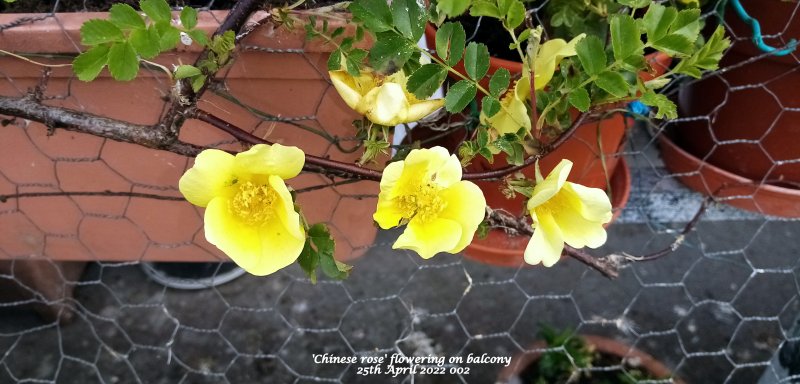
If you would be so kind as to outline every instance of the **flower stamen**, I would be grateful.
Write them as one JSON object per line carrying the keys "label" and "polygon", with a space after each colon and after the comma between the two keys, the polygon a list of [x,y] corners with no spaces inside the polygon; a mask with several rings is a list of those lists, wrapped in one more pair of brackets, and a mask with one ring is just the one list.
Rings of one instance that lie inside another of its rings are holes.
{"label": "flower stamen", "polygon": [[239,184],[238,191],[229,204],[229,210],[238,218],[249,225],[264,225],[274,214],[273,204],[277,199],[277,193],[268,185],[263,184],[261,185],[247,181],[247,182]]}
{"label": "flower stamen", "polygon": [[442,210],[446,207],[447,203],[440,195],[438,187],[431,183],[423,184],[419,183],[409,188],[411,192],[398,197],[398,205],[405,214],[403,218],[407,220],[415,218],[422,223],[428,222],[436,218]]}

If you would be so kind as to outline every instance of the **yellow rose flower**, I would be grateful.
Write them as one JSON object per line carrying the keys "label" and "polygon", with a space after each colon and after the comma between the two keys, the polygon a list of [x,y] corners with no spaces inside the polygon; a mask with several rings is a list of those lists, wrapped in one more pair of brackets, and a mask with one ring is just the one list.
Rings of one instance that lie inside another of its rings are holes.
{"label": "yellow rose flower", "polygon": [[485,199],[481,191],[474,183],[461,180],[462,172],[459,160],[442,147],[436,147],[429,149],[416,149],[411,151],[405,160],[392,163],[385,168],[380,184],[381,189],[376,212],[373,217],[382,229],[387,229],[408,223],[404,232],[393,245],[393,249],[409,249],[415,251],[423,258],[428,259],[440,252],[456,253],[461,251],[470,243],[477,228],[484,217],[486,204]]}
{"label": "yellow rose flower", "polygon": [[194,166],[183,175],[179,182],[179,189],[186,199],[193,204],[206,208],[204,218],[206,239],[225,253],[237,264],[251,274],[262,276],[270,274],[291,264],[296,260],[304,247],[305,235],[299,214],[295,211],[292,197],[284,181],[298,175],[304,164],[304,153],[298,148],[275,144],[271,145],[259,144],[244,152],[233,155],[220,150],[210,149],[202,151],[195,160]]}
{"label": "yellow rose flower", "polygon": [[[482,113],[480,117],[482,124],[492,127],[500,134],[515,133],[523,126],[528,133],[531,128],[531,123],[528,110],[528,100],[530,100],[530,73],[525,69],[521,78],[515,83],[513,92],[507,92],[501,100],[502,109],[490,118]],[[543,89],[552,78],[560,62],[563,58],[576,55],[575,46],[586,34],[582,34],[567,42],[562,39],[555,39],[549,40],[540,46],[534,61],[534,83],[535,90]]]}
{"label": "yellow rose flower", "polygon": [[329,71],[332,83],[347,105],[376,124],[390,126],[417,121],[432,113],[443,106],[444,99],[420,100],[406,90],[407,79],[402,70],[387,77],[373,72],[362,71],[359,77],[354,77],[344,70]]}
{"label": "yellow rose flower", "polygon": [[564,158],[544,180],[536,164],[536,182],[532,196],[528,202],[527,208],[533,220],[534,233],[525,250],[524,259],[529,264],[541,263],[547,267],[554,265],[560,258],[565,243],[575,248],[591,247],[596,248],[606,243],[607,235],[603,225],[612,219],[611,204],[605,192],[597,188],[592,188],[566,181],[572,166],[572,162]]}

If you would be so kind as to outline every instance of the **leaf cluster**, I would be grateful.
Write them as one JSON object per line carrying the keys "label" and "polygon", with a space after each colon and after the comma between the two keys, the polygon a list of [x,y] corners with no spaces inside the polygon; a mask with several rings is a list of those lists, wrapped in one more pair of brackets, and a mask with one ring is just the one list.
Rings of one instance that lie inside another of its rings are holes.
{"label": "leaf cluster", "polygon": [[180,26],[173,25],[171,9],[165,0],[141,0],[139,4],[144,16],[127,4],[117,3],[111,7],[108,20],[100,19],[92,19],[84,23],[81,28],[81,44],[91,47],[73,60],[73,70],[81,81],[92,81],[107,66],[114,80],[127,81],[134,79],[138,73],[140,59],[151,59],[163,52],[175,48],[180,41],[182,32],[199,44],[204,45],[209,41],[204,32],[195,28],[197,24],[197,10],[190,7],[184,7],[179,15]]}
{"label": "leaf cluster", "polygon": [[334,259],[335,241],[326,226],[318,223],[307,228],[307,236],[304,248],[301,253],[298,259],[298,263],[303,270],[308,276],[312,283],[316,284],[317,280],[317,268],[321,269],[322,273],[332,279],[342,280],[347,278],[353,267],[349,265],[342,263]]}
{"label": "leaf cluster", "polygon": [[199,61],[197,66],[189,65],[180,65],[175,70],[175,79],[189,79],[192,88],[196,93],[205,83],[208,75],[215,72],[227,63],[235,47],[235,33],[229,30],[220,35],[214,35],[207,44],[208,52],[206,57]]}

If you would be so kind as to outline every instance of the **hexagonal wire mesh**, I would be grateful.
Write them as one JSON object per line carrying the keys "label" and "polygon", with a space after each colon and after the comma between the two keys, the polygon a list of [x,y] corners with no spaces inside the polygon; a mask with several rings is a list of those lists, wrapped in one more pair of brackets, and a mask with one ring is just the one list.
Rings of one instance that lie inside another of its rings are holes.
{"label": "hexagonal wire mesh", "polygon": [[[501,365],[472,364],[470,374],[434,376],[357,376],[358,364],[316,364],[311,355],[364,356],[390,354],[450,356],[480,355],[511,356],[530,349],[542,324],[616,338],[661,360],[684,382],[787,382],[786,372],[774,359],[780,345],[798,340],[794,326],[800,306],[796,277],[799,227],[794,220],[748,212],[720,204],[712,205],[680,248],[658,260],[628,264],[614,282],[570,259],[549,268],[499,268],[445,253],[425,262],[411,252],[391,250],[397,231],[374,233],[370,216],[378,186],[370,181],[315,190],[328,180],[306,174],[292,184],[298,189],[313,187],[300,198],[313,220],[328,222],[336,236],[339,255],[352,259],[356,272],[345,282],[324,280],[313,286],[296,265],[264,278],[248,276],[222,286],[191,292],[168,289],[147,280],[136,264],[144,260],[218,259],[223,256],[202,238],[201,211],[185,203],[130,197],[70,196],[12,199],[0,204],[0,255],[4,259],[34,259],[56,270],[60,278],[44,287],[26,285],[28,271],[20,261],[9,261],[0,279],[24,292],[23,298],[4,298],[0,308],[0,382],[116,383],[383,382],[494,382]],[[785,56],[786,66],[766,74],[743,71],[751,64],[770,60],[767,54],[739,60],[728,55],[723,68],[699,81],[683,79],[666,91],[679,101],[683,117],[665,124],[631,127],[627,148],[620,152],[631,166],[633,192],[620,218],[609,230],[609,242],[596,255],[623,250],[631,254],[645,254],[672,242],[704,198],[684,187],[678,180],[694,178],[696,186],[718,192],[719,201],[736,202],[764,211],[763,189],[724,194],[705,164],[688,166],[671,175],[659,151],[667,137],[683,145],[679,133],[691,129],[707,136],[688,140],[690,146],[708,140],[708,148],[694,150],[700,158],[729,157],[746,145],[766,157],[766,176],[754,177],[756,186],[795,188],[787,167],[800,161],[793,142],[776,142],[771,133],[785,128],[781,121],[800,111],[796,105],[798,54]],[[353,120],[324,77],[325,54],[293,38],[265,36],[243,44],[241,56],[200,103],[203,108],[219,112],[259,136],[312,149],[308,151],[352,162],[353,137],[334,130]],[[0,193],[113,190],[178,196],[175,181],[192,162],[187,158],[63,131],[50,135],[44,126],[16,120],[1,130]],[[139,104],[145,112],[97,110],[98,97],[67,75],[51,77],[46,94],[47,102],[145,124],[155,123],[164,105],[160,97],[169,87],[153,70],[141,94],[107,79],[99,80],[118,104]],[[185,127],[182,139],[204,145],[237,149],[236,141],[198,124]],[[1,68],[3,95],[23,96],[40,78]],[[731,137],[725,129],[739,120],[766,126],[757,137]],[[766,36],[781,46],[789,43],[791,25],[768,25]],[[725,20],[735,48],[749,54],[750,39]],[[21,26],[54,21],[53,15],[0,26],[3,34]],[[48,321],[30,312],[29,308],[55,307],[62,318]],[[54,261],[74,259],[77,254],[94,259],[81,277],[82,266]],[[277,54],[290,56],[288,65],[271,61]],[[788,3],[791,22],[799,5]],[[723,116],[725,108],[735,108],[733,118]],[[770,106],[755,106],[755,98],[768,101]],[[733,100],[746,97],[745,110]],[[792,149],[774,154],[773,147]]]}

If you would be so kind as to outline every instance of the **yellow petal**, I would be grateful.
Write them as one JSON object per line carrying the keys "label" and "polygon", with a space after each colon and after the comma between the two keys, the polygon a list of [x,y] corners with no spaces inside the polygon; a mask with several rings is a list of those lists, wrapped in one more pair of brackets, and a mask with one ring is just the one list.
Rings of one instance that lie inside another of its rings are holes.
{"label": "yellow petal", "polygon": [[473,183],[468,181],[460,181],[441,192],[441,196],[447,204],[445,208],[440,214],[441,217],[455,221],[461,226],[461,236],[458,242],[448,253],[456,253],[461,251],[472,241],[474,234],[485,215],[486,202],[483,194],[479,187]]}
{"label": "yellow petal", "polygon": [[613,215],[611,202],[607,194],[602,189],[596,188],[591,188],[578,184],[567,182],[564,187],[565,192],[577,196],[569,201],[577,201],[574,207],[579,213],[585,219],[602,223],[608,223],[611,219]]}
{"label": "yellow petal", "polygon": [[363,96],[354,78],[347,71],[339,70],[337,71],[329,71],[331,81],[338,93],[349,107],[355,110]]}
{"label": "yellow petal", "polygon": [[364,115],[372,122],[380,125],[393,126],[405,122],[408,114],[409,104],[402,86],[395,83],[384,83],[384,84],[369,91],[360,102],[356,108],[356,111]]}
{"label": "yellow petal", "polygon": [[541,262],[545,267],[550,267],[556,263],[560,258],[564,245],[561,232],[553,217],[548,213],[537,214],[537,224],[532,237],[528,244],[524,253],[524,259],[526,263],[533,265],[537,264]]}
{"label": "yellow petal", "polygon": [[245,151],[236,155],[236,167],[238,171],[243,174],[268,175],[276,175],[283,179],[289,179],[298,175],[302,169],[305,160],[305,156],[302,150],[293,146],[285,146],[278,144],[267,145],[265,144],[258,144]]}
{"label": "yellow petal", "polygon": [[290,235],[284,227],[280,220],[271,220],[265,225],[257,227],[244,224],[229,212],[229,200],[223,196],[214,199],[209,203],[205,213],[205,235],[207,240],[216,246],[227,255],[238,265],[251,274],[262,276],[272,273],[293,263],[298,257],[304,246],[304,236],[300,239]]}
{"label": "yellow petal", "polygon": [[205,207],[215,197],[222,194],[224,189],[232,184],[235,178],[234,171],[234,156],[226,152],[215,149],[208,149],[201,152],[196,158],[193,167],[186,171],[179,181],[179,190],[188,201],[195,205]]}
{"label": "yellow petal", "polygon": [[564,242],[575,248],[582,248],[586,246],[593,248],[601,247],[607,241],[607,235],[602,223],[584,218],[578,211],[571,209],[565,209],[552,214],[561,232]]}
{"label": "yellow petal", "polygon": [[428,222],[422,223],[418,220],[412,219],[403,233],[393,245],[393,249],[407,249],[415,251],[424,259],[428,259],[440,252],[447,252],[455,248],[459,243],[461,236],[461,227],[456,221],[440,218]]}
{"label": "yellow petal", "polygon": [[439,109],[444,105],[444,99],[433,99],[429,100],[420,101],[415,103],[411,103],[409,108],[407,117],[405,122],[412,122],[417,121],[429,115]]}
{"label": "yellow petal", "polygon": [[456,156],[450,154],[447,149],[439,146],[427,149],[416,149],[411,151],[407,156],[405,160],[405,169],[401,183],[413,180],[424,179],[428,180],[431,179],[438,185],[445,188],[461,180],[462,174],[462,170],[460,162]]}
{"label": "yellow petal", "polygon": [[487,118],[485,114],[481,114],[481,122],[492,127],[500,134],[512,133],[516,133],[519,129],[524,127],[529,132],[531,128],[531,123],[527,105],[527,101],[530,97],[529,92],[530,88],[529,81],[529,77],[522,77],[515,83],[514,92],[507,93],[501,100],[501,110],[492,117]]}
{"label": "yellow petal", "polygon": [[584,33],[572,39],[569,43],[562,39],[553,39],[546,42],[541,45],[537,54],[534,64],[535,82],[534,86],[536,90],[543,89],[553,77],[555,70],[562,58],[576,55],[575,47],[578,42],[585,37]]}
{"label": "yellow petal", "polygon": [[373,215],[373,218],[382,229],[389,229],[398,226],[401,220],[406,212],[402,211],[398,205],[392,200],[378,197],[379,199],[376,211]]}
{"label": "yellow petal", "polygon": [[291,236],[300,239],[304,239],[302,227],[299,214],[295,210],[293,201],[290,193],[283,180],[278,176],[272,174],[269,178],[269,184],[275,191],[278,194],[279,200],[273,203],[277,214],[281,222]]}
{"label": "yellow petal", "polygon": [[535,185],[532,196],[528,202],[527,207],[529,211],[551,199],[554,196],[562,189],[571,170],[572,162],[566,159],[562,159],[561,161],[551,172],[545,179]]}

